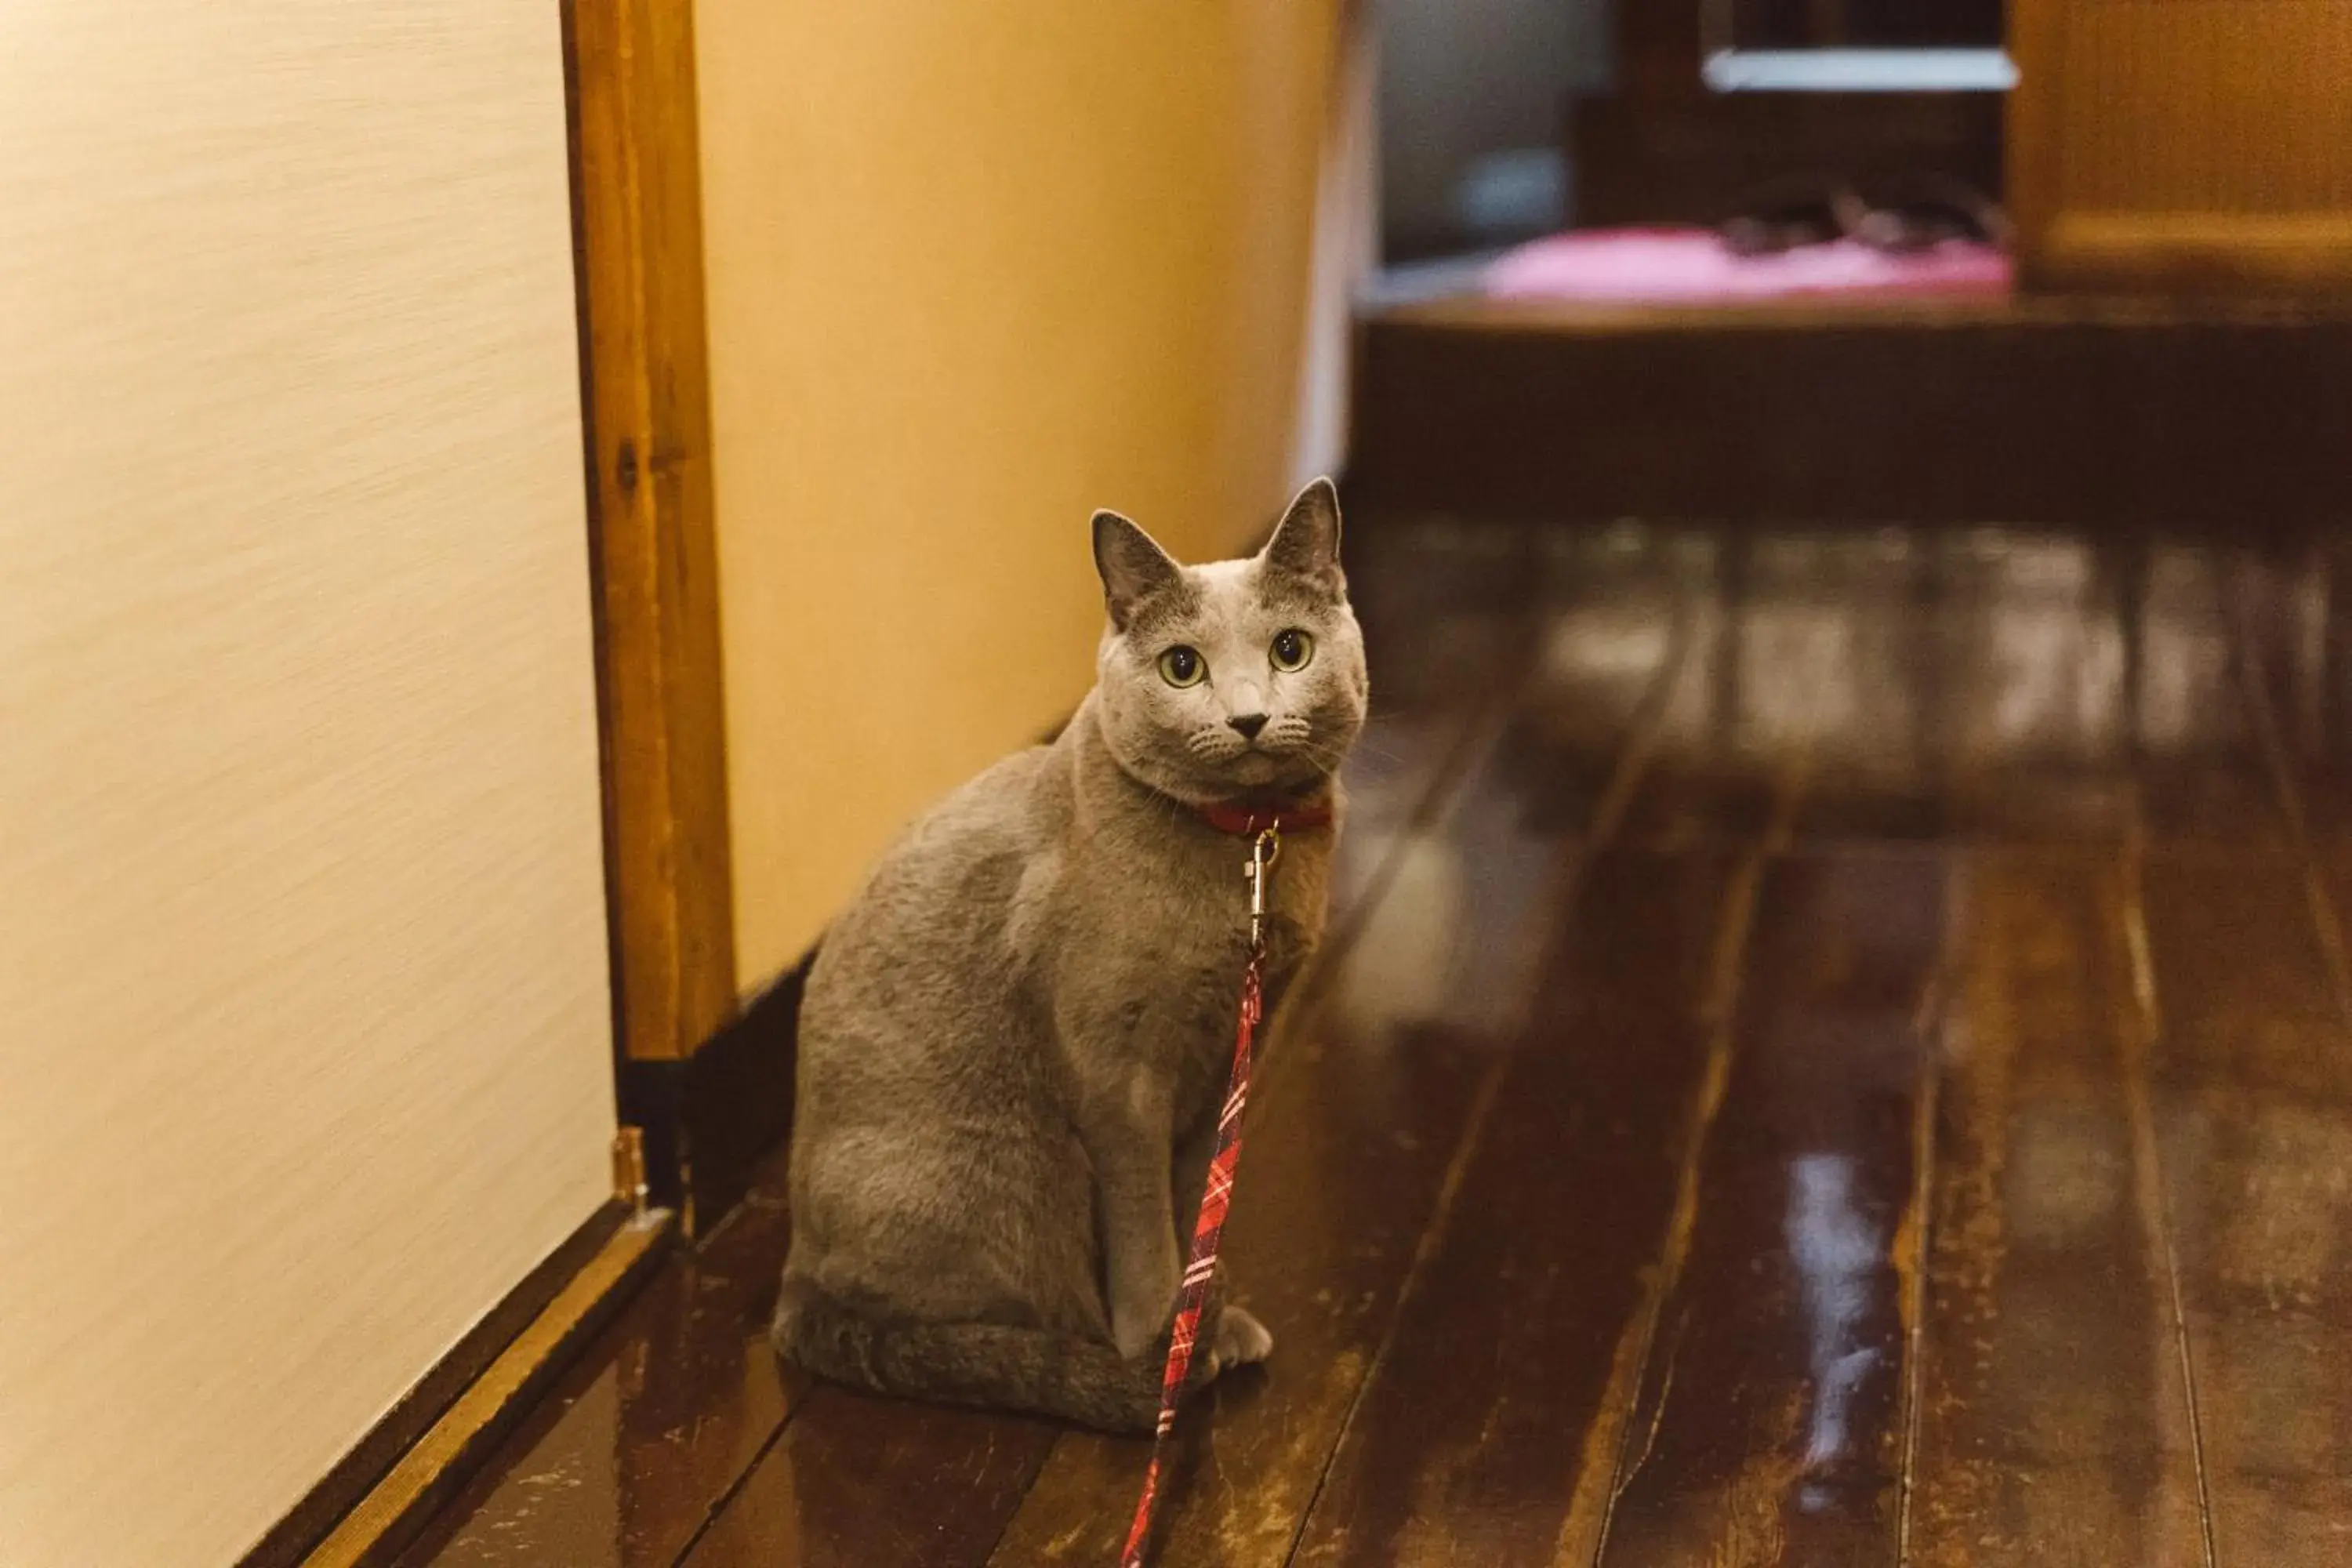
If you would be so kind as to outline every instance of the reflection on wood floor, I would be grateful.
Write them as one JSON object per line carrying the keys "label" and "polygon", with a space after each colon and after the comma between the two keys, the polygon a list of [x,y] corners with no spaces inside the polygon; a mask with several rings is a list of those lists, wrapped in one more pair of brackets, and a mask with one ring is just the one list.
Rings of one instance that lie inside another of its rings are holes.
{"label": "reflection on wood floor", "polygon": [[[2226,1564],[2288,1568],[2352,1562],[2352,976],[2342,931],[2352,877],[2352,668],[2333,560],[1975,532],[1761,536],[1628,527],[1600,532],[1375,519],[1351,535],[1356,591],[1373,640],[1379,713],[1360,757],[1329,962],[1285,1018],[1258,1092],[1227,1251],[1239,1289],[1277,1335],[1276,1362],[1192,1412],[1160,1546],[1166,1564]],[[671,1263],[408,1560],[414,1563],[1101,1565],[1114,1561],[1144,1449],[1030,1421],[887,1404],[780,1373],[760,1337],[788,1226],[779,1172],[701,1253]]]}

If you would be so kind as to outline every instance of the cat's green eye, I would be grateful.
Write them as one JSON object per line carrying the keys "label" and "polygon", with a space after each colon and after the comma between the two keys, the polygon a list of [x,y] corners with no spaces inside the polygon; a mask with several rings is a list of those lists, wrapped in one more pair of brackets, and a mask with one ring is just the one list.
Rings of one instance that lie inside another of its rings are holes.
{"label": "cat's green eye", "polygon": [[1206,675],[1205,662],[1196,649],[1179,644],[1169,648],[1160,655],[1158,663],[1160,672],[1170,686],[1183,689],[1197,685]]}
{"label": "cat's green eye", "polygon": [[1293,628],[1279,633],[1273,641],[1270,650],[1271,662],[1277,671],[1293,672],[1304,668],[1311,660],[1314,649],[1313,638],[1305,631]]}

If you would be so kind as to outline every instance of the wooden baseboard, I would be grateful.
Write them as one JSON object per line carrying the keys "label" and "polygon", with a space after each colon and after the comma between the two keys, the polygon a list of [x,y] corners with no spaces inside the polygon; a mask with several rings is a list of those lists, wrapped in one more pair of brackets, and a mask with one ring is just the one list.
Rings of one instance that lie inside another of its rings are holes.
{"label": "wooden baseboard", "polygon": [[658,1258],[674,1226],[667,1210],[624,1214],[587,1258],[341,1519],[302,1561],[305,1568],[383,1568],[406,1546],[435,1510],[447,1500],[502,1439],[591,1334],[603,1324]]}
{"label": "wooden baseboard", "polygon": [[[655,1257],[669,1226],[666,1213],[637,1216],[617,1200],[604,1205],[482,1318],[239,1562],[239,1568],[293,1568],[294,1564],[387,1562],[396,1544],[369,1555],[351,1555],[358,1529],[400,1542],[506,1428],[499,1418],[515,1414],[562,1365],[565,1355],[615,1305]],[[396,1495],[411,1499],[405,1509],[389,1506]]]}

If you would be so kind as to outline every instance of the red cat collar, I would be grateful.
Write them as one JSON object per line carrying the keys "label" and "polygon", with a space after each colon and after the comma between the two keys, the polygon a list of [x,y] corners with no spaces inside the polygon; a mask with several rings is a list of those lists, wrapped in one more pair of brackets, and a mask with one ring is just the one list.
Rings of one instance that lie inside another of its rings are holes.
{"label": "red cat collar", "polygon": [[1194,807],[1199,816],[1218,831],[1240,837],[1252,837],[1269,830],[1281,834],[1328,826],[1334,818],[1328,800],[1307,803],[1274,803],[1237,800],[1210,803]]}

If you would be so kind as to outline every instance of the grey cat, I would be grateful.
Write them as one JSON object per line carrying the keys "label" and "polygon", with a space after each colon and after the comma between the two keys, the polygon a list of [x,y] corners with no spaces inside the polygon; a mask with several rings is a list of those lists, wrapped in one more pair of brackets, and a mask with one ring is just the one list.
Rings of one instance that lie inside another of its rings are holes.
{"label": "grey cat", "polygon": [[[1056,741],[1006,758],[945,799],[894,846],[822,943],[803,995],[791,1180],[793,1235],[771,1336],[780,1352],[817,1373],[890,1394],[1040,1413],[1112,1431],[1149,1431],[1155,1422],[1170,1323],[1225,1083],[1246,952],[1246,840],[1210,824],[1200,808],[1223,804],[1338,808],[1336,770],[1363,725],[1368,687],[1362,644],[1339,560],[1340,519],[1333,486],[1319,479],[1299,494],[1258,556],[1183,568],[1124,517],[1096,514],[1093,548],[1109,613],[1094,688]],[[1269,1011],[1320,934],[1335,824],[1285,834],[1273,882],[1265,987]],[[1194,1383],[1269,1354],[1270,1334],[1219,1289],[1204,1315]]]}

